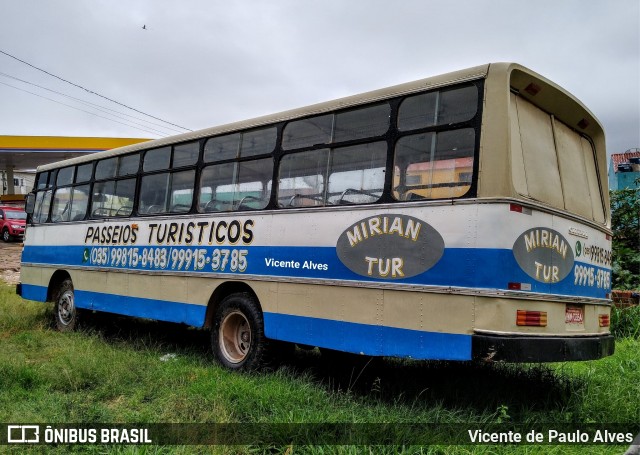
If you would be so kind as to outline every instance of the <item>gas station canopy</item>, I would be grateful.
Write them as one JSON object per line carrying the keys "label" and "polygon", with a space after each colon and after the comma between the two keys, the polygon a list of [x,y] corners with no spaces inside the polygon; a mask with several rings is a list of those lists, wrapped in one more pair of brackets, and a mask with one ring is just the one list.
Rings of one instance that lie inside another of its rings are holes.
{"label": "gas station canopy", "polygon": [[134,138],[75,137],[41,136],[0,136],[0,170],[24,171],[35,170],[39,165],[46,164],[91,153],[110,149],[146,141],[150,139]]}

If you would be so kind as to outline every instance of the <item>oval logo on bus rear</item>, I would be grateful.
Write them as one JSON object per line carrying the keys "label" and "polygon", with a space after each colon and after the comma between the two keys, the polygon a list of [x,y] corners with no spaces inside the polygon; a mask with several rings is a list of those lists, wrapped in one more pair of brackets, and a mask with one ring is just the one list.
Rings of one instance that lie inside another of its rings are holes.
{"label": "oval logo on bus rear", "polygon": [[563,235],[553,229],[542,227],[536,227],[528,230],[520,235],[516,240],[513,246],[513,254],[518,264],[525,273],[538,282],[547,283],[556,283],[564,279],[572,270],[574,263],[574,255],[569,243]]}
{"label": "oval logo on bus rear", "polygon": [[379,279],[396,280],[416,276],[433,267],[442,257],[444,250],[444,239],[432,226],[421,220],[410,216],[398,214],[388,214],[365,218],[353,224],[340,235],[336,247],[338,257],[345,266],[358,275]]}

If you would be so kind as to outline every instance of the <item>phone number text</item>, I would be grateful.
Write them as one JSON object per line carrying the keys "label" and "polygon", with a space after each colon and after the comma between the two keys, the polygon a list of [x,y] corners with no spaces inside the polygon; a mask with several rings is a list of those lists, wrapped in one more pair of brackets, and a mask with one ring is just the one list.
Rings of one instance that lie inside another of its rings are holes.
{"label": "phone number text", "polygon": [[88,260],[89,265],[125,268],[163,270],[188,271],[219,271],[244,272],[248,265],[248,249],[224,249],[216,248],[212,250],[203,248],[151,247],[143,248],[95,247],[90,249]]}

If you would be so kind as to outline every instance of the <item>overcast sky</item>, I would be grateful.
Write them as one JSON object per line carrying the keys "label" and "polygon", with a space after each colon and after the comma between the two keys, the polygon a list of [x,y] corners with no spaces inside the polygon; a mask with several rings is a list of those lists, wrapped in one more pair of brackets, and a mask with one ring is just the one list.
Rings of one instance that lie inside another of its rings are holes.
{"label": "overcast sky", "polygon": [[[74,0],[0,0],[0,50],[67,80],[143,112],[193,130],[264,115],[489,62],[514,61],[533,69],[567,89],[586,104],[605,126],[609,154],[640,146],[640,2],[636,0],[437,0],[273,0],[269,1],[191,0]],[[56,79],[0,53],[0,135],[38,135],[132,137],[159,138],[176,132],[130,118],[114,117],[69,97],[74,97],[144,119],[142,115]],[[108,117],[123,123],[143,123],[144,131],[103,118]],[[32,83],[68,96],[55,94]]]}

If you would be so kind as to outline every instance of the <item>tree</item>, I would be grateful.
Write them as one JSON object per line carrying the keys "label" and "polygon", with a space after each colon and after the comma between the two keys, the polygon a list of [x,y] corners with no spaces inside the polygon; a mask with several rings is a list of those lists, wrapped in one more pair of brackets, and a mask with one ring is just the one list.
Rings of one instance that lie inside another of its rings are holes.
{"label": "tree", "polygon": [[613,237],[612,241],[613,271],[612,288],[617,289],[640,289],[640,188],[610,191],[610,197],[611,201]]}

